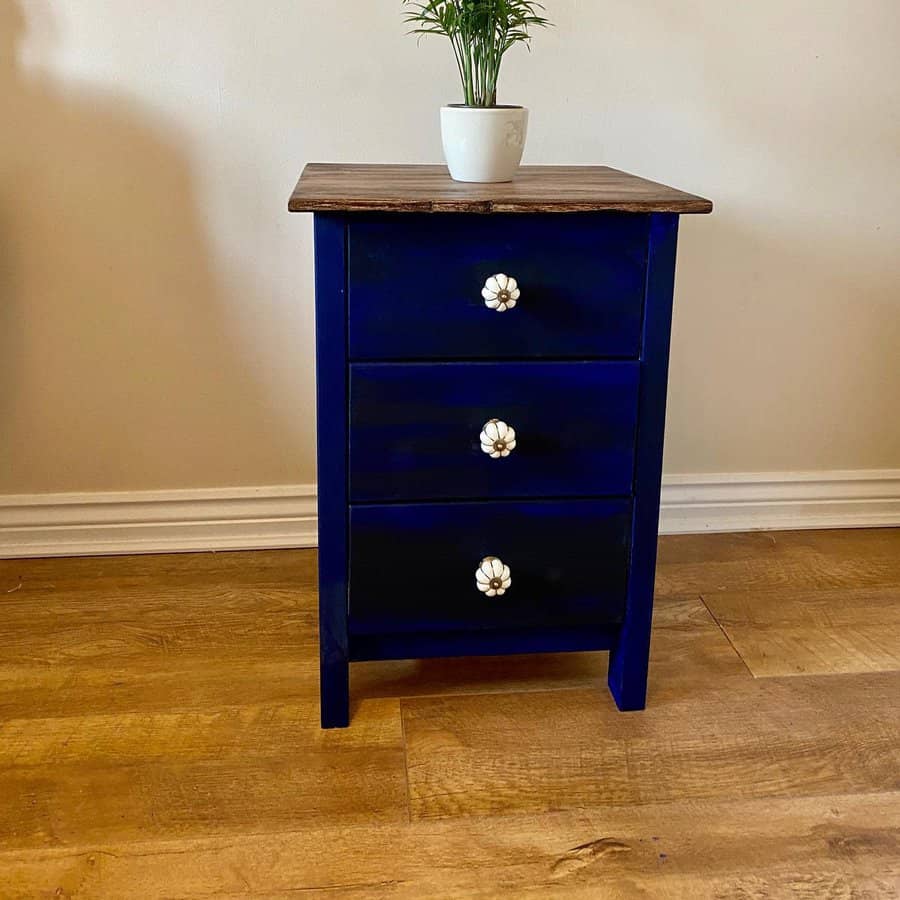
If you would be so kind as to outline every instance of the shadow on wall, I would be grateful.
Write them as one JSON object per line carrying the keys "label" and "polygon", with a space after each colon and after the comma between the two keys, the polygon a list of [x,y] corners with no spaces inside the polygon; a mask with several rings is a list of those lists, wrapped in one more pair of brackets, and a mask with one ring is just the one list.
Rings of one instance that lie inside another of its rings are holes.
{"label": "shadow on wall", "polygon": [[[236,483],[283,432],[266,408],[246,350],[228,336],[224,294],[198,214],[189,162],[178,148],[179,131],[129,97],[113,95],[68,79],[64,86],[40,68],[25,67],[19,59],[26,40],[42,59],[61,36],[42,1],[0,0],[0,116],[5,132],[0,151],[0,427],[0,493],[193,486]],[[228,271],[228,294],[242,296],[231,265]]]}

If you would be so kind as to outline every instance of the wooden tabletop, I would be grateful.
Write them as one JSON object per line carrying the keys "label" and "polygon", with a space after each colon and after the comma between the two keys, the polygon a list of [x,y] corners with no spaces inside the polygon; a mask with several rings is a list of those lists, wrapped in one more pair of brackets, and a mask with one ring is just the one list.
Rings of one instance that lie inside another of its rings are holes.
{"label": "wooden tabletop", "polygon": [[445,166],[420,165],[331,164],[312,163],[306,166],[290,199],[289,208],[292,212],[344,211],[506,213],[618,211],[631,212],[708,213],[712,211],[712,201],[605,166],[531,166],[521,168],[511,183],[475,184],[452,181]]}

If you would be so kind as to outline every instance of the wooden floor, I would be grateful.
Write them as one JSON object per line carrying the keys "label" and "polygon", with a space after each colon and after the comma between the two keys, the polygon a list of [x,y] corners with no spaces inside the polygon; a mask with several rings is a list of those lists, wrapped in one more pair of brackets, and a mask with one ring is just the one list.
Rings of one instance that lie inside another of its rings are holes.
{"label": "wooden floor", "polygon": [[0,898],[471,897],[545,895],[599,898],[900,898],[900,530],[875,530],[669,537],[662,541],[649,703],[645,713],[618,714],[605,688],[606,654],[355,665],[353,724],[347,731],[318,729],[314,552],[296,551],[0,562]]}

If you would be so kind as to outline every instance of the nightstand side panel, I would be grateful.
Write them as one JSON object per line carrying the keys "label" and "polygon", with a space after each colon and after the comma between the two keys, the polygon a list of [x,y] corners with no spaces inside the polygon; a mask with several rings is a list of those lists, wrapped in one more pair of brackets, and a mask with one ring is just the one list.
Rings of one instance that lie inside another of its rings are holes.
{"label": "nightstand side panel", "polygon": [[346,727],[349,723],[349,660],[347,624],[349,539],[348,535],[347,438],[348,413],[346,223],[341,215],[316,214],[314,222],[315,240],[317,415],[320,675],[321,719],[323,728]]}
{"label": "nightstand side panel", "polygon": [[608,682],[612,694],[620,710],[639,710],[645,708],[658,536],[668,370],[679,215],[659,212],[651,217],[642,342],[632,530],[632,542],[625,617],[619,637],[610,654]]}

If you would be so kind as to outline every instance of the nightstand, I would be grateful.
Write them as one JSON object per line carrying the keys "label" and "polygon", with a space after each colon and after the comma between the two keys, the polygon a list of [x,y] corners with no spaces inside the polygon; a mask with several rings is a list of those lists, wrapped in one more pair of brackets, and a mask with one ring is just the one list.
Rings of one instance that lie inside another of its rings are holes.
{"label": "nightstand", "polygon": [[290,202],[290,211],[315,213],[316,272],[321,689],[323,728],[349,724],[349,663],[364,660],[609,649],[609,687],[620,710],[635,710],[645,706],[658,525],[667,373],[679,215],[711,212],[710,201],[604,167],[525,167],[510,184],[477,185],[453,182],[442,166],[307,165]]}

